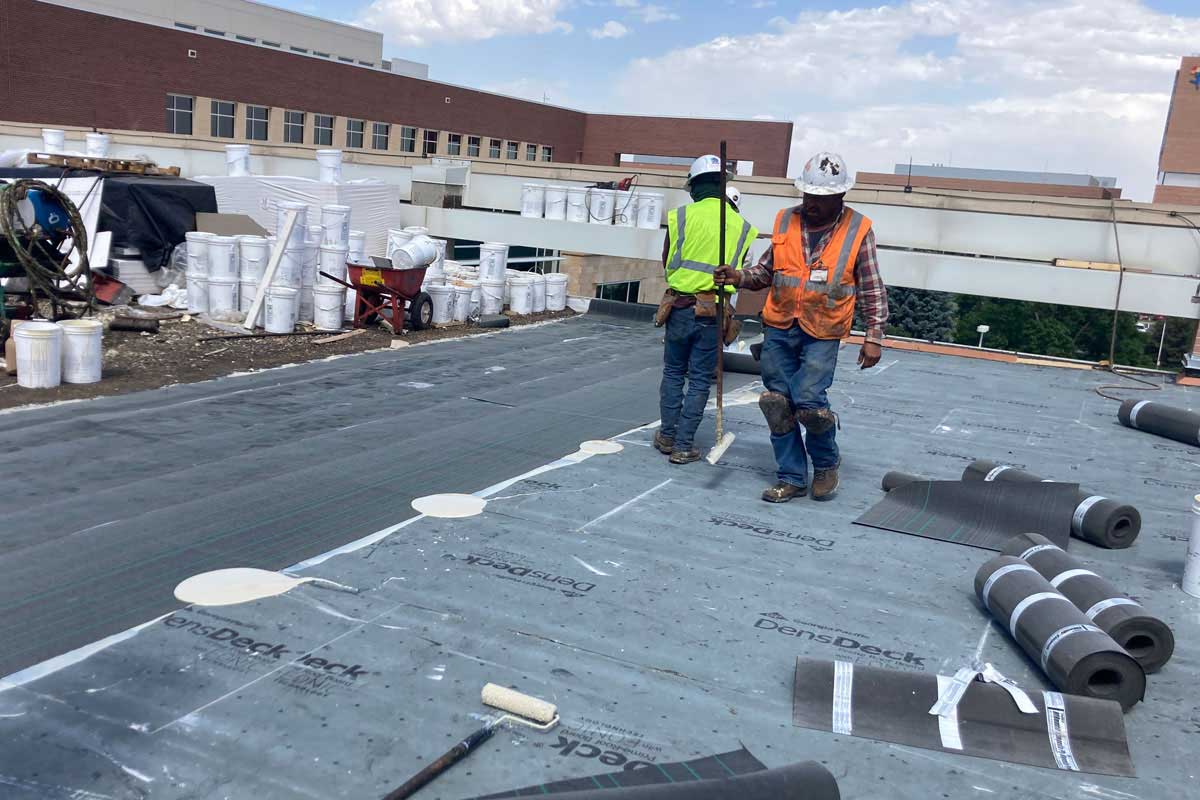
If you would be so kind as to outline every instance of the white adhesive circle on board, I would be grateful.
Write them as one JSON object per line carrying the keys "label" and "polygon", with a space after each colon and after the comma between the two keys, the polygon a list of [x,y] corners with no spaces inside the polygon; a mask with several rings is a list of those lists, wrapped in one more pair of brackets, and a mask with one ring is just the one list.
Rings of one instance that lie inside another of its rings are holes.
{"label": "white adhesive circle on board", "polygon": [[414,499],[411,505],[417,511],[428,516],[443,518],[462,518],[478,515],[483,511],[487,501],[481,498],[466,494],[447,493],[426,496]]}
{"label": "white adhesive circle on board", "polygon": [[580,444],[579,450],[585,453],[592,454],[614,454],[623,451],[623,445],[609,440],[588,440]]}
{"label": "white adhesive circle on board", "polygon": [[273,571],[253,568],[229,568],[197,574],[182,581],[175,589],[175,595],[178,600],[190,604],[212,606],[239,604],[282,594],[309,579],[297,578]]}

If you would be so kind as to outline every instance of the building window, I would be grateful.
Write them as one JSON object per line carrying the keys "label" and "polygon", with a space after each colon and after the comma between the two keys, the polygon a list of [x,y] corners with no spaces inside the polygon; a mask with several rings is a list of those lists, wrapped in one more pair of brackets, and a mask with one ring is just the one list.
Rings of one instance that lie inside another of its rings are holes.
{"label": "building window", "polygon": [[387,150],[389,141],[390,125],[386,123],[374,122],[372,128],[372,148],[378,150]]}
{"label": "building window", "polygon": [[167,133],[191,135],[193,131],[193,109],[194,97],[169,94],[167,97],[166,114]]}
{"label": "building window", "polygon": [[461,134],[449,133],[448,138],[447,155],[457,156],[461,154]]}
{"label": "building window", "polygon": [[423,156],[437,155],[437,147],[439,132],[432,130],[424,130],[423,135],[423,143],[422,152]]}
{"label": "building window", "polygon": [[224,37],[226,32],[222,31],[208,28],[204,28],[205,32],[212,35]]}
{"label": "building window", "polygon": [[537,145],[533,144],[526,144],[526,161],[537,161]]}
{"label": "building window", "polygon": [[354,59],[341,56],[338,56],[338,60],[345,63],[354,64]]}
{"label": "building window", "polygon": [[402,126],[401,131],[401,139],[400,148],[402,152],[412,153],[416,151],[416,127]]}
{"label": "building window", "polygon": [[281,47],[281,43],[269,41],[264,39],[262,42],[263,45],[277,48]]}
{"label": "building window", "polygon": [[320,146],[332,146],[333,142],[333,135],[334,119],[333,115],[314,114],[314,144]]}
{"label": "building window", "polygon": [[269,107],[249,105],[246,108],[246,139],[254,141],[267,141],[268,135]]}
{"label": "building window", "polygon": [[351,148],[362,148],[364,136],[364,120],[347,119],[346,147]]}
{"label": "building window", "polygon": [[360,60],[358,63],[363,66],[368,67],[373,67],[375,66],[373,62],[369,62],[363,61]]}
{"label": "building window", "polygon": [[468,157],[476,158],[480,156],[481,142],[481,137],[475,136],[469,136],[468,138],[467,153]]}
{"label": "building window", "polygon": [[249,43],[256,43],[257,41],[256,37],[251,37],[239,34],[234,34],[237,40]]}
{"label": "building window", "polygon": [[634,303],[638,301],[640,290],[640,281],[616,282],[615,283],[597,284],[595,290],[595,297],[600,299]]}
{"label": "building window", "polygon": [[309,52],[307,49],[294,46],[290,46],[290,50],[297,53],[307,54]]}
{"label": "building window", "polygon": [[304,141],[305,112],[293,111],[288,110],[284,112],[284,141],[287,143],[293,143],[302,144]]}
{"label": "building window", "polygon": [[489,148],[489,157],[493,159],[500,159],[501,157],[502,144],[501,140],[494,139],[490,139]]}
{"label": "building window", "polygon": [[197,26],[189,24],[176,21],[174,24],[176,28],[180,28],[186,30],[195,31],[197,30]]}
{"label": "building window", "polygon": [[549,146],[542,146],[542,162],[553,162],[553,148]]}
{"label": "building window", "polygon": [[516,142],[507,142],[507,158],[510,160],[517,160],[519,153],[519,144]]}
{"label": "building window", "polygon": [[313,51],[314,55],[325,58],[329,58],[331,57],[329,53],[325,53],[320,51]]}
{"label": "building window", "polygon": [[234,122],[236,103],[213,100],[211,103],[210,118],[211,136],[223,138],[234,138]]}

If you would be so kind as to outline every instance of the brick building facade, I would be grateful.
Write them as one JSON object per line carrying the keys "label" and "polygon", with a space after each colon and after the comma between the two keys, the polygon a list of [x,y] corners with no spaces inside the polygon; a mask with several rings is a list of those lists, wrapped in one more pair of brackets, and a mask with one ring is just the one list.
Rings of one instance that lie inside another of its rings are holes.
{"label": "brick building facade", "polygon": [[1192,205],[1200,205],[1200,57],[1183,57],[1173,84],[1171,100],[1159,155],[1158,178],[1153,202]]}
{"label": "brick building facade", "polygon": [[[433,155],[490,160],[540,160],[616,165],[622,152],[686,158],[713,151],[721,137],[729,141],[729,158],[754,162],[755,175],[785,177],[792,134],[792,123],[682,119],[592,114],[286,51],[29,0],[0,0],[0,121],[94,127],[98,129],[186,133],[201,137],[226,138],[230,143],[258,141],[356,149],[354,133],[362,131],[361,149],[408,155]],[[169,105],[190,107],[168,116]],[[167,126],[185,122],[191,129],[172,130]],[[248,115],[265,122],[257,126],[249,124]],[[214,123],[213,114],[230,122]]]}

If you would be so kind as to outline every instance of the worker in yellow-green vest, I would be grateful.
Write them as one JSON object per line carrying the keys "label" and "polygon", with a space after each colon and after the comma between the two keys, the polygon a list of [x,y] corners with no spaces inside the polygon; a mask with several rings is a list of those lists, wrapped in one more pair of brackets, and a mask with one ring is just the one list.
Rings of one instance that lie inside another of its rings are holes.
{"label": "worker in yellow-green vest", "polygon": [[[695,159],[688,173],[687,188],[694,202],[669,212],[663,254],[667,288],[656,316],[656,325],[666,328],[663,373],[660,389],[661,426],[654,439],[654,446],[676,465],[699,461],[700,455],[693,441],[704,411],[715,374],[717,349],[732,333],[732,310],[727,308],[725,333],[718,335],[716,316],[716,286],[713,280],[714,269],[723,263],[741,267],[748,262],[749,250],[758,232],[733,208],[726,204],[726,253],[721,257],[719,240],[721,204],[720,183],[721,159],[713,154]],[[727,296],[735,291],[731,284],[726,286]]]}

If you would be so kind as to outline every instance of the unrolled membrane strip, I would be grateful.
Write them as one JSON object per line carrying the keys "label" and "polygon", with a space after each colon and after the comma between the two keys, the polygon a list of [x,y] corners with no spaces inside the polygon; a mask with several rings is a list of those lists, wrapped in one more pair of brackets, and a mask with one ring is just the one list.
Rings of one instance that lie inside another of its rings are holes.
{"label": "unrolled membrane strip", "polygon": [[1027,562],[1009,555],[999,555],[985,563],[975,575],[975,590],[983,605],[1001,624],[1054,685],[1064,692],[1115,701],[1126,711],[1144,697],[1145,672],[1140,664]]}
{"label": "unrolled membrane strip", "polygon": [[1154,616],[1107,580],[1088,569],[1079,561],[1040,534],[1026,533],[1013,538],[1003,549],[1004,554],[1022,559],[1035,569],[1098,627],[1105,631],[1150,673],[1157,671],[1171,658],[1174,646],[1173,633],[1164,621]]}
{"label": "unrolled membrane strip", "polygon": [[[1072,517],[1071,532],[1073,536],[1110,549],[1122,549],[1130,546],[1139,535],[1141,522],[1140,514],[1134,506],[1093,493],[1088,490],[1080,488],[1077,495],[1077,505]],[[987,460],[976,460],[963,471],[962,479],[990,481],[997,480],[1034,483],[1047,481],[1039,476],[1009,465]]]}
{"label": "unrolled membrane strip", "polygon": [[1122,425],[1195,446],[1200,445],[1200,414],[1160,403],[1156,403],[1146,400],[1131,399],[1123,401],[1118,411],[1118,418]]}
{"label": "unrolled membrane strip", "polygon": [[1121,707],[1115,702],[1048,692],[1029,692],[1037,713],[1023,714],[1006,689],[995,683],[971,681],[950,715],[941,716],[928,713],[951,677],[798,657],[794,680],[793,725],[834,733],[848,718],[851,728],[842,734],[928,749],[1043,767],[1100,774],[1133,776]]}

